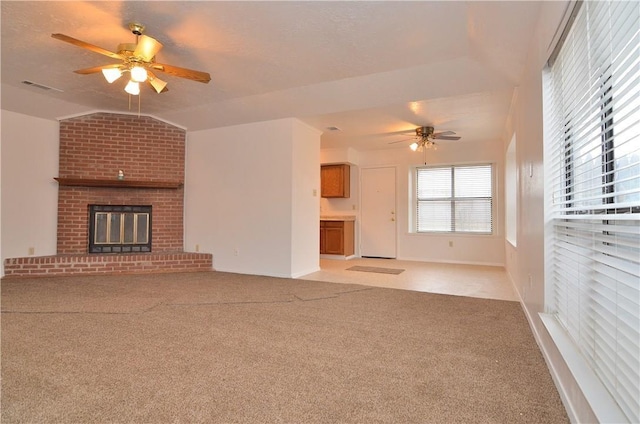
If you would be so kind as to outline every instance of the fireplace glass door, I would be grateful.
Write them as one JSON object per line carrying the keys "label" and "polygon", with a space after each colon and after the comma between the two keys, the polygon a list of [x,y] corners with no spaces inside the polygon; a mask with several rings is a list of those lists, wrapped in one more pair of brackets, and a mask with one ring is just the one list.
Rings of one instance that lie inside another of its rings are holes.
{"label": "fireplace glass door", "polygon": [[90,205],[89,253],[113,253],[146,252],[151,252],[151,206],[126,206],[104,205]]}

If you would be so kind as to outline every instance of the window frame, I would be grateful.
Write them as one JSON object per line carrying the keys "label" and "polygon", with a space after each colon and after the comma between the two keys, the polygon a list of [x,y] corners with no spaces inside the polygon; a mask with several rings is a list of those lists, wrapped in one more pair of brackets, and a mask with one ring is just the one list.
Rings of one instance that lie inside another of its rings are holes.
{"label": "window frame", "polygon": [[[420,165],[412,167],[411,206],[411,216],[409,221],[411,226],[409,232],[413,234],[424,235],[452,235],[475,236],[480,237],[485,236],[492,236],[496,234],[496,168],[495,162],[484,161],[475,163],[435,164]],[[477,200],[480,199],[489,200],[490,204],[490,231],[459,231],[455,230],[455,203],[467,200]],[[455,197],[455,168],[474,168],[489,167],[491,175],[491,196],[487,197]],[[450,213],[451,231],[441,231],[433,230],[421,231],[418,229],[419,223],[419,204],[426,201],[451,201],[451,206]],[[443,198],[419,198],[419,190],[418,175],[421,169],[447,169],[451,170],[451,197]]]}

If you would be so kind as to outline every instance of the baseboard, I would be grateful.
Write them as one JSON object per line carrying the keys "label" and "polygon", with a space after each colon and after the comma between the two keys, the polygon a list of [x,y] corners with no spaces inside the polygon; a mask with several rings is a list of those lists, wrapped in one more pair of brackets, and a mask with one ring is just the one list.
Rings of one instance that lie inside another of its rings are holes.
{"label": "baseboard", "polygon": [[421,262],[430,263],[440,263],[445,264],[464,265],[485,266],[502,267],[506,267],[504,262],[499,263],[487,262],[462,261],[448,260],[429,260],[424,258],[404,257],[397,257],[396,260],[401,260]]}
{"label": "baseboard", "polygon": [[303,276],[316,272],[321,271],[321,269],[322,268],[318,267],[317,268],[300,272],[293,273],[290,278],[295,279],[297,279]]}
{"label": "baseboard", "polygon": [[351,255],[347,256],[342,255],[324,254],[320,254],[320,259],[324,259],[341,260],[348,260],[352,259],[356,257],[355,255]]}

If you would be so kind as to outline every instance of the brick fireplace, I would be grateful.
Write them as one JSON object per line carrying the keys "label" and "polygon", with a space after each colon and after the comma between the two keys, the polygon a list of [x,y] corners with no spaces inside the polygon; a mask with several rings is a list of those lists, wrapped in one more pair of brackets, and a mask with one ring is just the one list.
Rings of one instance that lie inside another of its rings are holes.
{"label": "brick fireplace", "polygon": [[[210,254],[183,252],[183,230],[185,130],[150,117],[107,113],[96,113],[88,115],[70,118],[60,122],[60,137],[58,193],[57,255],[48,257],[13,258],[5,261],[5,276],[66,274],[74,273],[161,272],[201,270],[211,270],[212,259]],[[90,205],[143,206],[154,211],[150,253],[137,252],[98,254],[89,252]]]}

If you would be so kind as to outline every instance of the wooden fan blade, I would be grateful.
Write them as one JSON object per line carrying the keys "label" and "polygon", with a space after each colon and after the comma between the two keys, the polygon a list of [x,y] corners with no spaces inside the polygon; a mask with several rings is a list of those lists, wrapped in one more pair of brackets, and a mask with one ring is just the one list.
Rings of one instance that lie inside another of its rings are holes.
{"label": "wooden fan blade", "polygon": [[448,136],[455,135],[456,133],[452,131],[446,131],[442,132],[434,133],[433,136],[432,134],[433,138],[437,138],[441,136]]}
{"label": "wooden fan blade", "polygon": [[102,71],[103,69],[118,68],[122,65],[120,64],[114,64],[110,65],[106,65],[83,69],[73,71],[76,73],[85,75],[88,74],[96,73]]}
{"label": "wooden fan blade", "polygon": [[208,73],[199,71],[182,68],[170,65],[155,63],[149,64],[152,69],[164,72],[171,75],[183,78],[190,79],[195,81],[204,83],[208,83],[211,79],[210,75]]}
{"label": "wooden fan blade", "polygon": [[404,142],[411,140],[415,140],[417,138],[413,137],[411,138],[409,138],[401,140],[390,142],[387,144],[394,144]]}
{"label": "wooden fan blade", "polygon": [[433,137],[434,139],[443,140],[459,140],[462,138],[459,136],[439,136],[437,137]]}
{"label": "wooden fan blade", "polygon": [[115,59],[125,59],[122,55],[112,52],[102,48],[68,36],[63,34],[52,34],[51,37],[74,45]]}
{"label": "wooden fan blade", "polygon": [[415,129],[412,129],[408,130],[403,130],[399,131],[387,132],[379,134],[379,135],[387,137],[390,136],[395,136],[411,134],[415,135]]}
{"label": "wooden fan blade", "polygon": [[163,45],[159,42],[153,38],[145,35],[139,37],[138,43],[133,54],[134,56],[138,57],[142,57],[145,62],[150,62],[157,53],[162,49]]}

